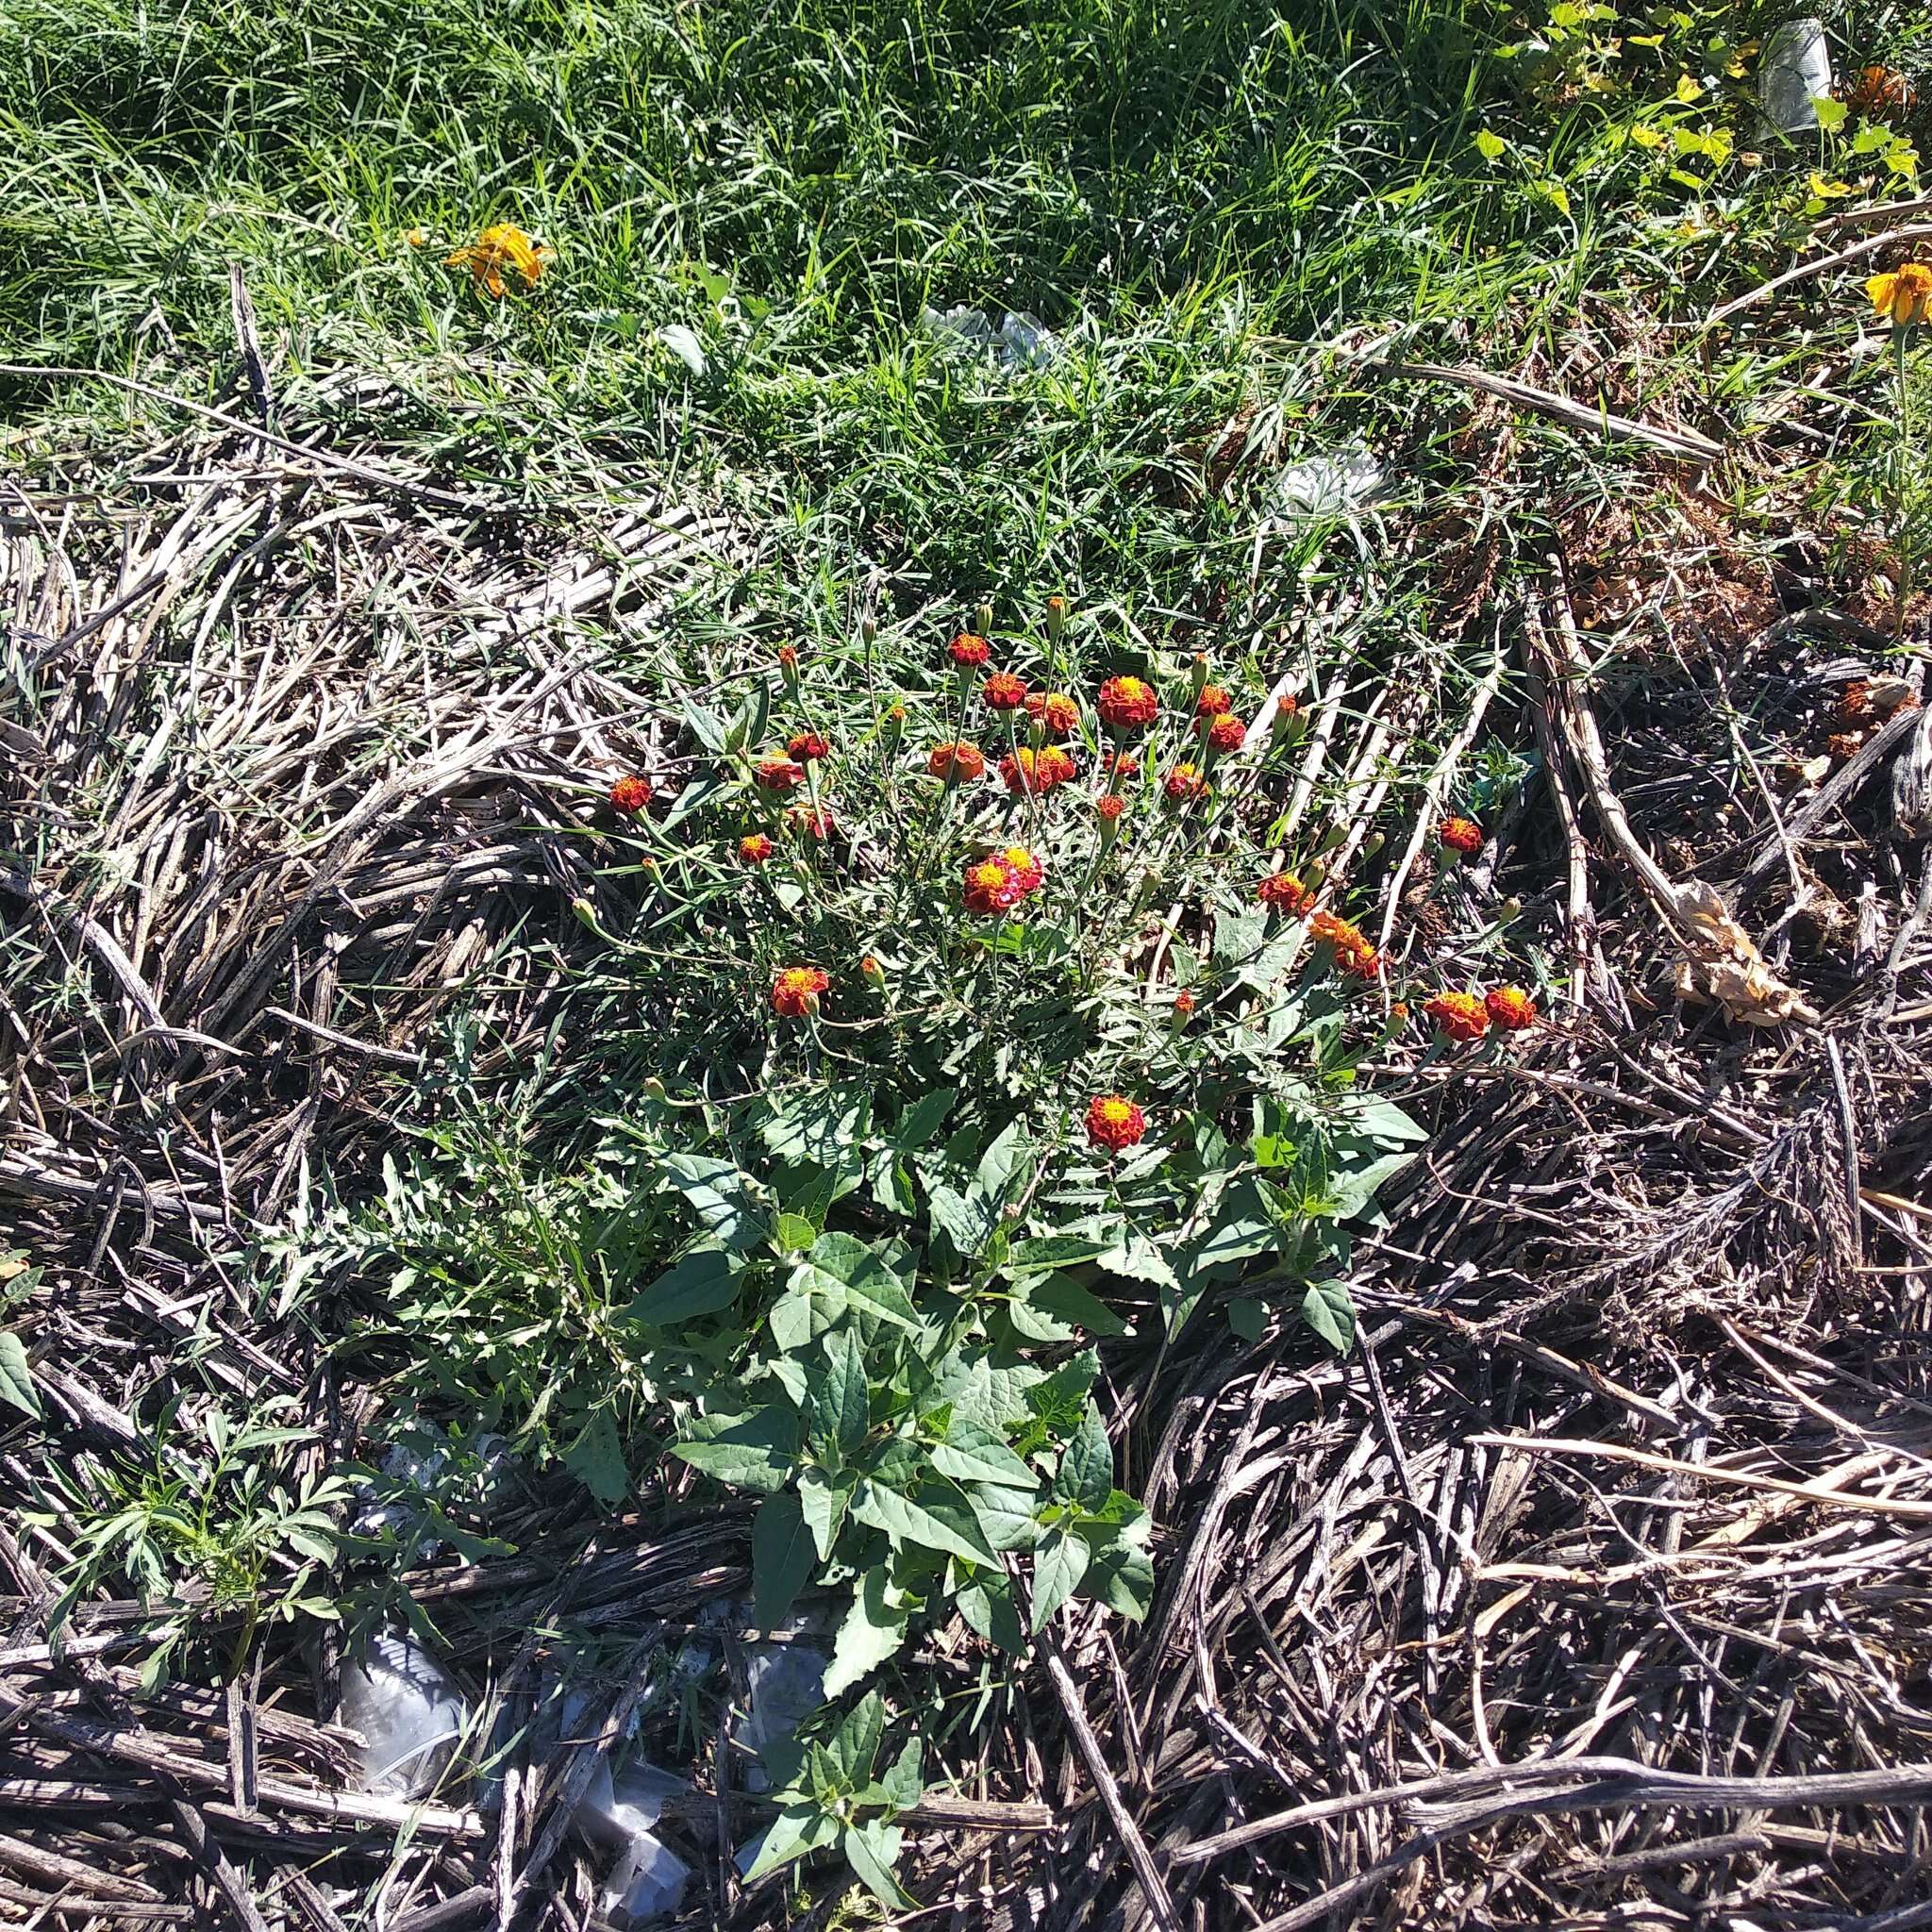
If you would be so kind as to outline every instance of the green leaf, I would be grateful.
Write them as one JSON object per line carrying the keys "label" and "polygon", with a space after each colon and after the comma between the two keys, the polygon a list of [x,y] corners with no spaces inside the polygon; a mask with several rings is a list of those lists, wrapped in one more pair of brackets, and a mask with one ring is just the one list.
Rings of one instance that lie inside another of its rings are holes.
{"label": "green leaf", "polygon": [[870,1108],[869,1089],[858,1082],[837,1082],[811,1087],[786,1096],[781,1109],[759,1130],[766,1145],[776,1158],[786,1160],[807,1159],[823,1168],[835,1169],[844,1165],[847,1153],[864,1137]]}
{"label": "green leaf", "polygon": [[783,1807],[764,1833],[756,1856],[742,1876],[751,1885],[786,1864],[812,1851],[835,1845],[841,1833],[840,1822],[812,1803],[801,1802]]}
{"label": "green leaf", "polygon": [[851,1499],[851,1478],[838,1483],[823,1470],[809,1465],[799,1474],[799,1500],[803,1520],[810,1531],[820,1562],[828,1562]]}
{"label": "green leaf", "polygon": [[900,1912],[914,1907],[915,1903],[895,1881],[892,1869],[898,1856],[903,1834],[899,1827],[875,1818],[845,1827],[841,1846],[854,1872],[890,1912]]}
{"label": "green leaf", "polygon": [[884,1531],[896,1541],[906,1541],[978,1563],[993,1563],[994,1557],[966,1500],[926,1493],[919,1501],[871,1479],[860,1484],[854,1497],[851,1513],[858,1521]]}
{"label": "green leaf", "polygon": [[993,1550],[1003,1552],[1032,1547],[1039,1538],[1037,1483],[1031,1481],[1024,1488],[979,1484],[968,1491],[969,1503],[985,1540]]}
{"label": "green leaf", "polygon": [[924,1094],[903,1112],[891,1130],[890,1138],[893,1146],[903,1152],[915,1152],[926,1146],[939,1129],[958,1098],[957,1089],[938,1089]]}
{"label": "green leaf", "polygon": [[905,1640],[909,1621],[909,1607],[890,1607],[885,1600],[886,1574],[882,1565],[866,1573],[835,1638],[832,1661],[824,1681],[824,1696],[829,1700],[841,1694],[898,1651]]}
{"label": "green leaf", "polygon": [[562,1453],[562,1461],[601,1504],[615,1505],[629,1492],[628,1470],[614,1420],[608,1410],[598,1409]]}
{"label": "green leaf", "polygon": [[856,1333],[848,1328],[828,1339],[824,1346],[828,1365],[811,1380],[814,1438],[848,1463],[863,1447],[871,1428],[870,1391],[862,1347]]}
{"label": "green leaf", "polygon": [[1024,1300],[1028,1307],[1059,1324],[1083,1328],[1097,1336],[1115,1337],[1129,1333],[1130,1324],[1072,1275],[1057,1272],[1029,1285]]}
{"label": "green leaf", "polygon": [[1230,1328],[1238,1337],[1250,1341],[1257,1341],[1265,1330],[1266,1307],[1260,1301],[1247,1297],[1239,1297],[1229,1303],[1227,1312]]}
{"label": "green leaf", "polygon": [[1055,1499],[1088,1508],[1099,1508],[1113,1489],[1114,1455],[1099,1407],[1090,1398],[1080,1425],[1064,1450],[1052,1491]]}
{"label": "green leaf", "polygon": [[1848,109],[1845,104],[1825,96],[1813,97],[1812,104],[1820,127],[1829,133],[1842,129],[1848,116]]}
{"label": "green leaf", "polygon": [[729,735],[727,726],[716,714],[691,701],[686,701],[682,707],[686,720],[695,739],[707,750],[715,754],[723,754],[727,746]]}
{"label": "green leaf", "polygon": [[764,1238],[765,1223],[751,1182],[730,1161],[687,1154],[671,1154],[661,1157],[659,1168],[671,1184],[686,1196],[700,1220],[724,1247],[744,1252]]}
{"label": "green leaf", "polygon": [[1118,1544],[1095,1556],[1083,1582],[1087,1594],[1131,1621],[1143,1622],[1152,1605],[1155,1578],[1151,1557],[1140,1547]]}
{"label": "green leaf", "polygon": [[1024,1117],[1015,1119],[998,1135],[980,1160],[977,1171],[977,1190],[994,1203],[1003,1203],[1012,1187],[1014,1180],[1027,1170],[1033,1154]]}
{"label": "green leaf", "polygon": [[789,1252],[808,1250],[820,1232],[811,1221],[791,1212],[780,1212],[775,1218],[774,1238],[780,1249]]}
{"label": "green leaf", "polygon": [[1063,1603],[1075,1591],[1089,1566],[1091,1555],[1084,1540],[1056,1527],[1043,1538],[1034,1555],[1031,1634],[1038,1636]]}
{"label": "green leaf", "polygon": [[1032,1273],[1057,1271],[1093,1259],[1108,1252],[1111,1239],[1082,1236],[1058,1235],[1024,1240],[1013,1244],[1002,1270],[1010,1278]]}
{"label": "green leaf", "polygon": [[788,1409],[774,1405],[733,1415],[703,1418],[693,1424],[694,1438],[673,1444],[671,1452],[714,1478],[743,1488],[771,1493],[782,1486],[796,1460],[797,1436],[795,1420]]}
{"label": "green leaf", "polygon": [[922,1740],[914,1735],[907,1743],[880,1780],[889,1801],[895,1809],[906,1809],[919,1803],[924,1793]]}
{"label": "green leaf", "polygon": [[885,1721],[883,1701],[875,1690],[862,1698],[842,1718],[825,1745],[827,1756],[837,1767],[843,1784],[853,1790],[870,1781],[878,1745],[883,1737]]}
{"label": "green leaf", "polygon": [[38,1420],[42,1414],[41,1400],[33,1381],[27,1353],[19,1337],[10,1332],[0,1332],[0,1399]]}
{"label": "green leaf", "polygon": [[1346,1288],[1341,1282],[1330,1280],[1310,1284],[1304,1295],[1300,1307],[1301,1317],[1307,1326],[1339,1354],[1345,1354],[1352,1344],[1356,1324],[1354,1303]]}
{"label": "green leaf", "polygon": [[955,1591],[955,1603],[965,1622],[978,1636],[1014,1656],[1025,1650],[1026,1637],[1020,1621],[1008,1577],[998,1572],[979,1572]]}
{"label": "green leaf", "polygon": [[1108,1273],[1123,1278],[1143,1282],[1158,1288],[1178,1289],[1178,1277],[1165,1254],[1148,1238],[1136,1233],[1120,1244],[1110,1247],[1098,1257],[1098,1265]]}
{"label": "green leaf", "polygon": [[788,1491],[768,1494],[755,1514],[752,1532],[754,1617],[757,1627],[765,1631],[776,1629],[813,1571],[814,1541],[805,1523],[800,1499]]}
{"label": "green leaf", "polygon": [[868,1243],[849,1234],[835,1232],[821,1235],[793,1271],[792,1287],[803,1287],[832,1301],[856,1307],[908,1328],[919,1327],[918,1316],[898,1276]]}
{"label": "green leaf", "polygon": [[980,1255],[1001,1220],[998,1203],[975,1191],[970,1197],[942,1185],[931,1185],[927,1190],[929,1217],[934,1229],[944,1234],[962,1257],[973,1258]]}
{"label": "green leaf", "polygon": [[692,1250],[635,1297],[625,1312],[625,1319],[664,1327],[726,1308],[736,1300],[742,1270],[741,1260],[724,1249],[708,1247]]}
{"label": "green leaf", "polygon": [[1487,162],[1492,163],[1501,158],[1507,149],[1507,143],[1503,139],[1488,129],[1478,130],[1474,138],[1474,143],[1480,157]]}
{"label": "green leaf", "polygon": [[1034,1482],[1033,1473],[998,1434],[971,1417],[953,1418],[943,1442],[930,1450],[932,1465],[941,1474],[959,1481],[1026,1487]]}

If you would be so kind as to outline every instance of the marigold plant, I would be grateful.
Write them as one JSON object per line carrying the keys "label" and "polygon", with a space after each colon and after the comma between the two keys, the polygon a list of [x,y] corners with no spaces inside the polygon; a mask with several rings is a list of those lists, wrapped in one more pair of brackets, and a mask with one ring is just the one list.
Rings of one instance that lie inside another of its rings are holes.
{"label": "marigold plant", "polygon": [[802,764],[828,758],[831,748],[829,742],[822,734],[808,729],[793,734],[787,742],[788,757]]}
{"label": "marigold plant", "polygon": [[1097,708],[1103,722],[1112,729],[1122,731],[1145,727],[1155,722],[1159,710],[1158,695],[1148,683],[1135,675],[1118,675],[1106,680],[1099,689]]}
{"label": "marigold plant", "polygon": [[986,665],[991,656],[991,646],[987,638],[969,632],[960,632],[952,639],[947,647],[947,652],[954,664],[965,671]]}
{"label": "marigold plant", "polygon": [[1257,888],[1257,896],[1260,903],[1291,915],[1300,916],[1313,910],[1316,896],[1292,872],[1281,871],[1263,876]]}
{"label": "marigold plant", "polygon": [[504,223],[484,227],[475,242],[462,245],[447,258],[450,265],[469,268],[476,287],[497,300],[508,293],[509,275],[518,278],[525,290],[534,289],[554,258],[554,252],[513,224]]}
{"label": "marigold plant", "polygon": [[1012,673],[1001,671],[991,675],[983,683],[981,695],[988,708],[996,711],[1012,711],[1024,708],[1027,702],[1028,687],[1024,679]]}
{"label": "marigold plant", "polygon": [[755,781],[760,789],[774,794],[784,794],[794,790],[806,781],[806,772],[802,765],[790,758],[772,758],[760,761],[755,769]]}
{"label": "marigold plant", "polygon": [[1524,990],[1513,985],[1503,985],[1491,990],[1485,996],[1484,1005],[1490,1020],[1504,1030],[1516,1031],[1534,1027],[1539,1022],[1539,1011],[1534,998]]}
{"label": "marigold plant", "polygon": [[1895,271],[1873,275],[1864,286],[1878,317],[1890,322],[1894,327],[1907,327],[1924,323],[1932,312],[1932,265],[1911,260]]}
{"label": "marigold plant", "polygon": [[984,755],[977,745],[964,741],[943,741],[934,746],[928,758],[927,770],[930,775],[951,782],[973,781],[983,775],[986,766]]}
{"label": "marigold plant", "polygon": [[1424,1010],[1442,1034],[1453,1041],[1467,1041],[1481,1038],[1488,1030],[1491,1016],[1483,999],[1473,993],[1457,991],[1446,991],[1432,997],[1424,1003]]}
{"label": "marigold plant", "polygon": [[1485,840],[1481,826],[1468,818],[1452,816],[1442,820],[1438,831],[1439,841],[1443,847],[1464,856],[1472,856],[1480,852]]}
{"label": "marigold plant", "polygon": [[772,839],[760,832],[742,836],[737,847],[739,858],[748,865],[762,865],[774,856],[775,848]]}
{"label": "marigold plant", "polygon": [[821,996],[829,990],[829,975],[817,966],[793,966],[781,971],[774,980],[771,995],[772,1008],[781,1016],[798,1018],[816,1013]]}
{"label": "marigold plant", "polygon": [[645,811],[651,802],[652,791],[647,780],[641,775],[627,774],[617,779],[609,788],[608,802],[615,810],[623,814],[633,815]]}
{"label": "marigold plant", "polygon": [[1146,1117],[1141,1107],[1124,1096],[1110,1093],[1095,1096],[1090,1103],[1086,1117],[1087,1133],[1096,1146],[1117,1153],[1138,1144],[1145,1138]]}

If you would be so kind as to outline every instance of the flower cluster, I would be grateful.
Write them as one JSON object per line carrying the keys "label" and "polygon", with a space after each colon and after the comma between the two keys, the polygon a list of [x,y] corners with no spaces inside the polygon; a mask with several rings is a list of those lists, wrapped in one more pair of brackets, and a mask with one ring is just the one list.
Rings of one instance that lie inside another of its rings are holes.
{"label": "flower cluster", "polygon": [[981,695],[989,708],[997,711],[1016,711],[1026,706],[1029,689],[1024,679],[1009,672],[999,671],[993,673],[984,681]]}
{"label": "flower cluster", "polygon": [[1078,728],[1080,718],[1078,707],[1072,698],[1060,693],[1036,693],[1025,697],[1025,708],[1029,715],[1040,724],[1045,736],[1054,739],[1065,739]]}
{"label": "flower cluster", "polygon": [[1424,1003],[1424,1010],[1445,1038],[1460,1042],[1484,1038],[1492,1024],[1503,1031],[1519,1031],[1537,1025],[1540,1016],[1534,998],[1522,988],[1507,984],[1491,990],[1487,994],[1459,991],[1444,991]]}
{"label": "flower cluster", "polygon": [[1158,697],[1150,685],[1137,676],[1122,675],[1109,678],[1099,689],[1097,707],[1102,720],[1111,730],[1122,731],[1145,727],[1154,722],[1158,713]]}

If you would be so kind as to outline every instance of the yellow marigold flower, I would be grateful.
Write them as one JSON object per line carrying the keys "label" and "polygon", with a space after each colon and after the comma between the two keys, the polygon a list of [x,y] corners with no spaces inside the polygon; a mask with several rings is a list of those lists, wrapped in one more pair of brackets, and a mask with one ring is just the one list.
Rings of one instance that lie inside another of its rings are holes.
{"label": "yellow marigold flower", "polygon": [[553,250],[539,242],[515,225],[504,223],[485,227],[474,243],[465,244],[446,258],[450,265],[469,268],[477,286],[500,300],[507,292],[506,270],[519,277],[526,290],[535,287],[549,262],[555,258]]}
{"label": "yellow marigold flower", "polygon": [[1901,327],[1924,322],[1932,312],[1932,265],[1915,261],[1903,264],[1897,271],[1874,275],[1866,282],[1866,291],[1878,316]]}

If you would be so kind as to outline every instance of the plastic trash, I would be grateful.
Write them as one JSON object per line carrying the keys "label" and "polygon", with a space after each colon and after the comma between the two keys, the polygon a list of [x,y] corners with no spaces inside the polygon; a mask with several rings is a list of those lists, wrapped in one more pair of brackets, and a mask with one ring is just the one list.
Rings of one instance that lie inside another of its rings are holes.
{"label": "plastic trash", "polygon": [[408,1630],[391,1630],[371,1637],[360,1658],[343,1664],[340,1721],[361,1734],[365,1741],[358,1767],[363,1790],[415,1799],[431,1791],[447,1768],[468,1720],[465,1706],[446,1673]]}
{"label": "plastic trash", "polygon": [[[746,1714],[735,1731],[735,1740],[761,1757],[773,1745],[790,1742],[802,1724],[824,1704],[824,1685],[831,1661],[825,1653],[808,1643],[791,1642],[752,1646],[746,1665]],[[743,1767],[745,1790],[755,1792],[770,1790],[770,1779],[760,1764],[754,1763]]]}
{"label": "plastic trash", "polygon": [[620,1927],[637,1927],[679,1912],[691,1874],[691,1868],[649,1831],[640,1831],[607,1876],[600,1898],[600,1908],[605,1917]]}
{"label": "plastic trash", "polygon": [[1831,61],[1824,25],[1818,17],[1795,17],[1774,30],[1766,42],[1759,67],[1759,101],[1770,125],[1790,135],[1814,131],[1820,126],[1815,101],[1831,95],[1833,82]]}
{"label": "plastic trash", "polygon": [[1024,312],[1006,312],[996,329],[981,310],[962,305],[941,313],[929,308],[922,311],[921,325],[944,345],[988,361],[1008,373],[1047,367],[1059,353],[1058,339],[1035,317]]}
{"label": "plastic trash", "polygon": [[1312,520],[1346,515],[1373,502],[1381,493],[1387,479],[1381,464],[1364,443],[1355,443],[1336,452],[1304,458],[1277,474],[1269,491],[1268,508],[1276,518],[1287,521]]}

